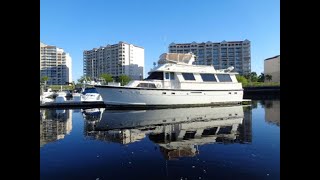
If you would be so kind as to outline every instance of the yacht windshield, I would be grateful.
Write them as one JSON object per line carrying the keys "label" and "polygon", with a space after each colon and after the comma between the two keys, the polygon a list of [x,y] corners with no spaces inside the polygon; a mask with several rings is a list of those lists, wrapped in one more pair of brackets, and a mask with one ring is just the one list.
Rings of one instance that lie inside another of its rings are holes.
{"label": "yacht windshield", "polygon": [[150,80],[153,79],[159,80],[163,80],[163,72],[152,72],[146,79]]}
{"label": "yacht windshield", "polygon": [[82,94],[91,93],[98,93],[96,89],[94,88],[86,88]]}

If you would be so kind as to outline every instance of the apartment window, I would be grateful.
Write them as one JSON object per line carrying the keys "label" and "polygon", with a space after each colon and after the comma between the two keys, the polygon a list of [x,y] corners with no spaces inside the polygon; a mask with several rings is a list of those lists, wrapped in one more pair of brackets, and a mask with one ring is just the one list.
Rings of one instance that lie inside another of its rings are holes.
{"label": "apartment window", "polygon": [[186,80],[195,80],[193,73],[182,73],[183,78]]}
{"label": "apartment window", "polygon": [[220,82],[232,82],[231,78],[229,74],[217,74],[217,76]]}
{"label": "apartment window", "polygon": [[200,76],[201,76],[203,81],[206,82],[208,81],[213,82],[217,82],[216,78],[215,78],[214,74],[200,74]]}

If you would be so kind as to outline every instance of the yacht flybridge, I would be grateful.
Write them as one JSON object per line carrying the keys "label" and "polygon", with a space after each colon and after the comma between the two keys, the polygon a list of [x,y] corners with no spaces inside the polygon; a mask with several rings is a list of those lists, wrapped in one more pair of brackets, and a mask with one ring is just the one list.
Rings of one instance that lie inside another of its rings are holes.
{"label": "yacht flybridge", "polygon": [[237,72],[232,72],[233,66],[226,69],[216,70],[213,66],[195,65],[191,64],[195,61],[195,55],[191,53],[184,54],[178,53],[163,53],[158,61],[158,66],[154,68],[149,72],[149,76],[143,80],[135,80],[131,81],[125,86],[95,85],[96,88],[106,105],[115,106],[131,107],[148,106],[160,107],[165,106],[197,106],[221,104],[237,104],[243,102],[243,91],[242,84],[237,81],[236,76]]}

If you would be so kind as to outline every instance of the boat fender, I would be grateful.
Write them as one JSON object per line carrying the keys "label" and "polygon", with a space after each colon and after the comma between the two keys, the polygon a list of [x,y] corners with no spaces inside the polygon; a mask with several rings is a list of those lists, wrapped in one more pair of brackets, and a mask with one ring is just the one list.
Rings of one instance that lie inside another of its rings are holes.
{"label": "boat fender", "polygon": [[157,84],[157,86],[156,84],[157,88],[161,88],[161,84]]}

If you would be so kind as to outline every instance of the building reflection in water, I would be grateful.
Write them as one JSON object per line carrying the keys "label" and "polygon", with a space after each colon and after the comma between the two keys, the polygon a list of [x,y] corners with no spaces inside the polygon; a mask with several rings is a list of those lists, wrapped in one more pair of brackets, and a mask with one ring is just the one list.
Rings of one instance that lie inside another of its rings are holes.
{"label": "building reflection in water", "polygon": [[70,133],[72,129],[72,110],[64,110],[44,109],[40,109],[40,147],[42,147],[46,144],[57,140],[62,139],[66,136],[64,135],[70,134]]}
{"label": "building reflection in water", "polygon": [[265,111],[265,118],[266,122],[280,126],[280,100],[277,101],[273,100],[265,100],[263,103]]}
{"label": "building reflection in water", "polygon": [[238,105],[236,106],[214,107],[204,107],[186,108],[128,111],[96,109],[92,109],[83,113],[85,118],[85,136],[104,141],[119,142],[117,143],[126,144],[136,142],[148,136],[150,140],[159,145],[160,150],[167,159],[175,159],[181,157],[192,157],[199,153],[198,146],[214,143],[252,143],[252,123],[251,108]]}

